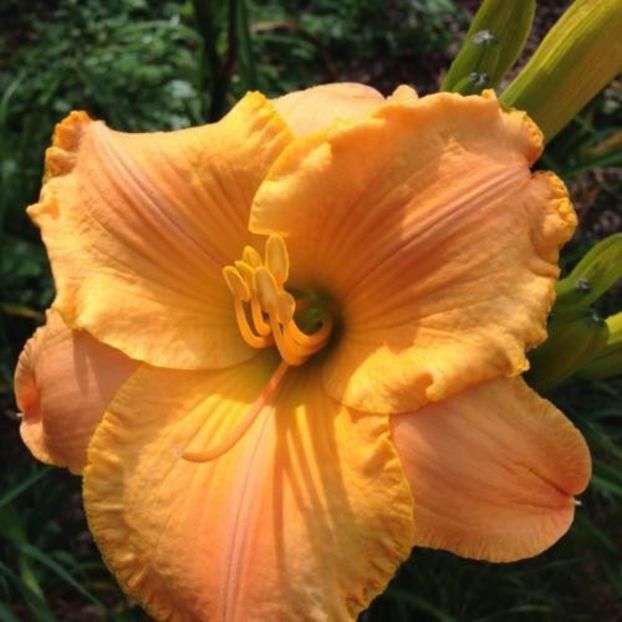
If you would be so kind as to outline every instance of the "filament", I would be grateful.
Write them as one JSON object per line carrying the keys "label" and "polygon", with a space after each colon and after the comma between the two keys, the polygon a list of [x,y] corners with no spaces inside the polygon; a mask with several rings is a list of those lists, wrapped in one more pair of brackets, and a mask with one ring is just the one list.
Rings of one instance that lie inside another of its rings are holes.
{"label": "filament", "polygon": [[241,259],[223,269],[223,276],[234,299],[235,314],[241,336],[251,347],[259,349],[276,345],[283,360],[290,366],[300,366],[311,356],[323,348],[329,340],[333,326],[333,319],[325,313],[320,327],[315,333],[309,334],[302,331],[296,323],[295,313],[312,308],[310,301],[304,297],[296,299],[284,288],[289,272],[289,259],[285,242],[281,236],[273,235],[267,239],[264,260],[254,248],[246,246],[243,251]]}

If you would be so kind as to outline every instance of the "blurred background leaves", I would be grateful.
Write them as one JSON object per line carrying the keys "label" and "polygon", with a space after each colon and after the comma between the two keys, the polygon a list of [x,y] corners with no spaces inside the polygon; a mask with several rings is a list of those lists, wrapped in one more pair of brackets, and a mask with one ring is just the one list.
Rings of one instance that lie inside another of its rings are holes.
{"label": "blurred background leaves", "polygon": [[[73,108],[84,109],[119,130],[142,131],[179,128],[219,118],[248,88],[275,95],[321,82],[343,80],[365,82],[388,94],[399,82],[414,84],[422,95],[438,90],[478,8],[479,0],[216,0],[106,0],[0,0],[0,622],[112,620],[134,622],[147,619],[138,606],[123,597],[103,564],[87,530],[81,508],[79,479],[59,470],[37,465],[19,441],[11,378],[17,355],[53,297],[53,286],[43,248],[23,209],[38,196],[44,155],[54,124]],[[498,565],[466,561],[441,552],[416,550],[388,589],[360,618],[366,622],[415,620],[447,622],[540,621],[619,622],[622,615],[622,381],[582,380],[571,375],[548,395],[585,433],[594,455],[595,475],[569,536],[541,557],[514,564]],[[569,271],[597,241],[622,229],[622,91],[619,76],[550,143],[540,164],[558,173],[568,183],[582,225],[561,259]],[[534,25],[518,65],[523,65],[552,24],[571,2],[563,0],[538,1]],[[622,308],[618,282],[593,304],[603,318]],[[516,67],[501,86],[516,77]]]}

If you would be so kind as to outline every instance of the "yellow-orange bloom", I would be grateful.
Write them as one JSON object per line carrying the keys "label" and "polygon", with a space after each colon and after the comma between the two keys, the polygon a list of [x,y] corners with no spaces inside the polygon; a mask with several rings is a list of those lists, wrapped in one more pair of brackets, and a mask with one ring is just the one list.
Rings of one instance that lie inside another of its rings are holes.
{"label": "yellow-orange bloom", "polygon": [[[540,342],[554,293],[559,248],[572,234],[576,221],[563,184],[551,174],[529,172],[542,150],[541,134],[524,113],[504,111],[492,93],[467,97],[445,93],[420,98],[403,86],[386,100],[371,88],[344,84],[318,87],[270,101],[256,93],[247,95],[220,123],[178,132],[134,135],[116,132],[78,112],[57,126],[40,202],[29,208],[48,248],[58,292],[50,322],[24,352],[17,374],[17,393],[24,414],[23,438],[39,458],[84,470],[84,497],[89,524],[107,562],[125,590],[159,620],[238,622],[273,620],[352,620],[384,587],[413,545],[445,549],[469,557],[503,562],[536,554],[558,540],[573,520],[574,498],[589,481],[590,459],[583,437],[555,407],[533,393],[518,376],[527,368],[525,350]],[[57,332],[65,345],[47,346]],[[71,379],[61,387],[54,374]]]}

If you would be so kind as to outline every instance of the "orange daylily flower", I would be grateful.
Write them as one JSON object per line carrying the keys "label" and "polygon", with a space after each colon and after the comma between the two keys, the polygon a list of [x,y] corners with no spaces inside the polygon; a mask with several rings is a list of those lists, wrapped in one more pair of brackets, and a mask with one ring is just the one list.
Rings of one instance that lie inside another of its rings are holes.
{"label": "orange daylily flower", "polygon": [[467,97],[446,93],[420,98],[406,86],[387,99],[366,86],[341,84],[318,87],[270,101],[250,93],[219,123],[170,133],[127,135],[75,112],[57,127],[40,202],[29,209],[48,248],[58,292],[48,324],[25,350],[17,374],[17,394],[24,413],[23,438],[39,458],[84,470],[84,499],[89,524],[107,562],[125,590],[159,620],[352,620],[380,592],[414,545],[441,548],[472,558],[506,561],[537,554],[559,539],[573,520],[575,495],[583,491],[590,476],[590,457],[582,436],[555,407],[535,394],[518,376],[527,368],[525,350],[542,341],[558,272],[558,249],[573,233],[576,219],[563,184],[551,174],[529,172],[542,150],[541,134],[524,113],[504,111],[492,93]]}

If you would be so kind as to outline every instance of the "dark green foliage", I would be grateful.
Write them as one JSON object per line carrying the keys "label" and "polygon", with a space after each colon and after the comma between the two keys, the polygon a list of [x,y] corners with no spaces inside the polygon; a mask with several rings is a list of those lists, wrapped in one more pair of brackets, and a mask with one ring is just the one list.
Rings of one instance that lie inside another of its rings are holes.
{"label": "dark green foliage", "polygon": [[[449,47],[466,21],[452,0],[371,0],[364,2],[357,0],[317,0],[313,1],[286,0],[272,3],[251,3],[251,14],[254,18],[254,41],[259,69],[259,85],[265,92],[276,93],[304,87],[321,81],[348,80],[372,84],[384,92],[389,92],[399,83],[415,83],[422,92],[437,90],[438,66],[446,67],[449,63]],[[432,63],[421,61],[432,58]]]}
{"label": "dark green foliage", "polygon": [[[435,90],[467,28],[476,0],[345,0],[195,1],[95,0],[0,0],[0,622],[111,620],[119,622],[146,621],[146,616],[118,590],[90,538],[80,506],[80,480],[62,471],[37,465],[20,443],[10,381],[16,357],[54,295],[44,250],[23,209],[37,198],[43,157],[54,124],[71,109],[82,108],[118,129],[147,130],[183,127],[220,116],[246,89],[257,88],[271,95],[330,80],[353,80],[369,83],[388,93],[400,82],[412,83],[423,93]],[[622,619],[622,382],[569,382],[549,397],[570,415],[585,434],[594,454],[595,476],[569,536],[543,556],[515,564],[495,565],[462,560],[445,553],[416,550],[389,588],[361,618],[364,622],[425,621],[457,622],[530,621],[615,622]],[[622,164],[618,130],[622,98],[614,85],[550,144],[541,165],[556,170],[569,184],[582,221],[581,231],[562,257],[570,268],[595,241],[622,228],[622,184],[614,166]],[[598,304],[603,315],[622,307],[616,288]],[[544,25],[540,3],[536,30]]]}
{"label": "dark green foliage", "polygon": [[112,0],[108,2],[63,0],[32,2],[25,11],[23,2],[6,0],[0,7],[0,188],[0,386],[8,389],[15,357],[21,342],[32,330],[32,322],[24,324],[24,305],[41,311],[52,299],[52,286],[46,259],[36,231],[29,223],[23,207],[36,200],[41,178],[43,155],[55,123],[73,109],[84,109],[96,117],[105,118],[114,128],[129,130],[173,129],[197,123],[201,119],[196,87],[198,79],[196,53],[202,42],[196,31],[182,23],[182,5],[166,1],[153,6],[142,0]]}
{"label": "dark green foliage", "polygon": [[[66,114],[73,108],[81,106],[97,117],[105,117],[112,126],[130,130],[175,128],[197,122],[196,93],[193,82],[197,78],[195,52],[200,43],[199,34],[181,23],[180,6],[172,2],[158,3],[154,6],[142,0],[113,0],[105,2],[90,1],[58,0],[44,3],[15,28],[23,28],[22,33],[6,32],[0,64],[8,68],[7,74],[1,74],[0,89],[3,93],[17,82],[8,104],[10,112],[30,108],[29,118],[36,111],[45,116],[38,119],[38,125],[49,128],[52,120]],[[12,114],[9,121],[9,128],[14,129],[20,121]],[[18,15],[20,3],[14,2],[14,10]]]}

